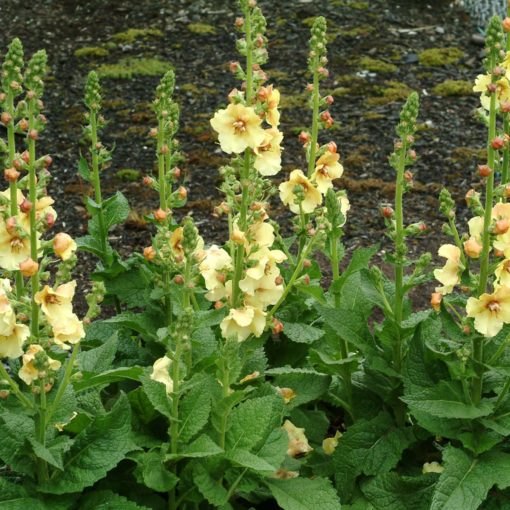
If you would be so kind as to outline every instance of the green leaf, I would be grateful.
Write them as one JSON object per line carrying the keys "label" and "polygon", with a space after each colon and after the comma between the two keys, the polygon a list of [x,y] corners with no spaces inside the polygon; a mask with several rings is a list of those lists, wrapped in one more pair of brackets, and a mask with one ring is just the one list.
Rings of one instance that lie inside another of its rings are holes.
{"label": "green leaf", "polygon": [[460,383],[449,381],[440,381],[436,386],[423,389],[404,396],[402,400],[408,404],[411,412],[415,411],[424,412],[440,418],[461,419],[473,419],[489,415],[492,411],[494,407],[494,403],[486,399],[482,400],[478,405],[464,402],[464,397]]}
{"label": "green leaf", "polygon": [[147,487],[157,492],[167,492],[176,486],[179,480],[177,476],[171,472],[165,467],[163,455],[158,451],[146,452],[139,458],[137,460],[141,466],[143,481]]}
{"label": "green leaf", "polygon": [[131,308],[140,307],[148,299],[150,275],[146,274],[144,270],[136,268],[124,272],[117,276],[109,278],[106,283],[107,291],[111,294],[117,295],[121,301]]}
{"label": "green leaf", "polygon": [[369,480],[362,485],[362,490],[364,494],[377,510],[429,510],[435,482],[438,477],[431,474],[414,477],[400,477],[396,472],[392,472],[383,474],[373,479]]}
{"label": "green leaf", "polygon": [[151,379],[149,375],[151,369],[146,369],[145,373],[141,378],[143,389],[150,402],[155,409],[168,418],[172,417],[171,401],[166,391],[165,385],[157,381]]}
{"label": "green leaf", "polygon": [[56,494],[63,494],[82,491],[83,489],[92,485],[103,477],[122,460],[127,452],[135,448],[130,436],[131,426],[131,416],[130,407],[126,396],[122,393],[109,413],[97,416],[86,429],[77,435],[71,448],[64,458],[63,473],[54,476],[46,483],[40,486],[40,491]]}
{"label": "green leaf", "polygon": [[328,389],[331,382],[331,377],[327,375],[319,373],[313,370],[303,369],[295,369],[283,367],[266,371],[268,375],[277,375],[274,380],[274,385],[281,388],[290,388],[294,391],[296,395],[285,407],[289,410],[309,402],[319,399]]}
{"label": "green leaf", "polygon": [[202,434],[194,441],[177,454],[169,454],[165,456],[165,460],[174,460],[182,458],[200,458],[213,456],[224,452],[224,450],[217,445],[207,434]]}
{"label": "green leaf", "polygon": [[331,291],[336,292],[340,291],[350,276],[357,272],[367,268],[371,259],[377,252],[379,248],[378,244],[367,248],[360,248],[354,251],[351,257],[349,265],[344,271],[341,276],[331,287]]}
{"label": "green leaf", "polygon": [[90,171],[88,163],[85,157],[81,156],[78,165],[78,170],[79,174],[85,181],[89,182],[90,180]]}
{"label": "green leaf", "polygon": [[80,510],[149,510],[149,508],[145,506],[141,506],[126,498],[108,490],[103,490],[86,494],[83,498],[80,499],[79,506]]}
{"label": "green leaf", "polygon": [[113,362],[117,350],[118,336],[118,332],[115,332],[112,336],[107,339],[103,344],[98,347],[80,352],[78,356],[78,365],[81,370],[86,372],[101,373],[110,369],[112,361]]}
{"label": "green leaf", "polygon": [[390,415],[385,413],[381,413],[371,420],[361,419],[351,425],[343,435],[333,455],[336,471],[335,475],[337,488],[342,497],[346,501],[350,499],[356,478],[361,474],[370,475],[377,475],[389,471],[396,466],[400,459],[402,453],[413,441],[412,433],[407,429],[400,429],[395,426]]}
{"label": "green leaf", "polygon": [[[102,246],[100,241],[91,235],[86,235],[80,237],[76,239],[77,246],[79,250],[86,251],[95,255],[98,257],[103,257],[104,255]],[[111,247],[107,247],[107,251],[111,252]]]}
{"label": "green leaf", "polygon": [[322,478],[318,478],[310,479],[298,477],[293,479],[285,480],[273,480],[265,482],[280,507],[284,510],[310,510],[316,508],[322,510],[341,510],[339,498],[329,480]]}
{"label": "green leaf", "polygon": [[248,451],[240,449],[236,449],[226,453],[226,458],[236,465],[243,467],[248,468],[255,471],[267,472],[271,473],[275,471],[275,467],[270,464],[262,458]]}
{"label": "green leaf", "polygon": [[268,395],[263,397],[254,398],[246,401],[234,408],[229,418],[229,427],[226,437],[226,442],[229,448],[237,448],[250,450],[264,442],[274,428],[281,423],[281,418],[283,410],[283,400],[275,395]]}
{"label": "green leaf", "polygon": [[227,504],[228,498],[228,492],[218,481],[213,478],[205,466],[200,463],[194,464],[193,473],[193,480],[200,493],[209,503],[217,507],[222,507]]}
{"label": "green leaf", "polygon": [[137,313],[129,311],[125,311],[106,320],[104,322],[117,325],[131,329],[143,335],[145,335],[149,338],[156,339],[155,331],[158,329],[161,324],[161,320],[154,320],[156,319],[154,315],[148,312]]}
{"label": "green leaf", "polygon": [[449,445],[443,451],[444,470],[441,474],[435,489],[430,510],[476,510],[486,498],[490,489],[496,484],[500,490],[510,486],[510,454],[496,451],[485,453],[477,457],[473,456],[462,450]]}
{"label": "green leaf", "polygon": [[211,394],[210,389],[214,383],[210,378],[206,378],[203,383],[193,387],[182,399],[179,406],[179,414],[181,422],[181,426],[179,432],[179,440],[184,443],[189,442],[195,435],[199,433],[206,424],[208,420],[211,409]]}
{"label": "green leaf", "polygon": [[257,453],[258,457],[264,460],[273,467],[275,471],[280,468],[286,456],[288,447],[288,435],[286,431],[281,428],[277,428],[272,431],[264,444]]}
{"label": "green leaf", "polygon": [[46,506],[42,502],[37,499],[29,497],[26,490],[22,485],[11,482],[0,476],[0,510],[27,510],[28,508],[31,510],[48,510]]}
{"label": "green leaf", "polygon": [[76,391],[81,392],[98,386],[107,385],[114,382],[118,382],[126,380],[130,380],[139,381],[143,373],[143,368],[135,366],[130,368],[122,367],[106,371],[101,374],[94,375],[89,377],[85,377],[81,380],[73,383]]}
{"label": "green leaf", "polygon": [[307,324],[299,323],[284,322],[284,333],[287,338],[294,342],[299,343],[311,344],[320,338],[324,335],[324,331],[318,328],[311,326]]}
{"label": "green leaf", "polygon": [[51,440],[45,445],[42,444],[34,438],[30,438],[31,445],[36,456],[44,460],[51,465],[62,471],[63,469],[63,456],[71,447],[72,441],[68,436],[62,435]]}

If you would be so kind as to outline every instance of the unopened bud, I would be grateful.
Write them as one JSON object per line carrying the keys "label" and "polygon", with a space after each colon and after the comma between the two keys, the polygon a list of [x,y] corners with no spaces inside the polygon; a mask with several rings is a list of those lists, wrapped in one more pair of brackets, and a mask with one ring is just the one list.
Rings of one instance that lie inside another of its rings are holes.
{"label": "unopened bud", "polygon": [[481,177],[488,177],[491,173],[492,172],[491,168],[487,165],[479,165],[478,168],[478,172]]}
{"label": "unopened bud", "polygon": [[240,67],[240,63],[237,61],[232,61],[234,62],[230,62],[229,66],[230,72],[232,72],[234,74],[238,71]]}
{"label": "unopened bud", "polygon": [[152,128],[151,128],[149,132],[149,136],[152,138],[156,138],[158,135],[158,129],[154,127]]}
{"label": "unopened bud", "polygon": [[282,285],[284,281],[282,277],[282,275],[281,277],[280,275],[275,278],[275,284],[278,285]]}
{"label": "unopened bud", "polygon": [[168,155],[170,151],[168,146],[169,145],[165,144],[161,146],[160,153],[166,155],[167,153]]}
{"label": "unopened bud", "polygon": [[14,168],[8,168],[4,170],[4,178],[9,182],[16,182],[20,175],[20,173]]}
{"label": "unopened bud", "polygon": [[381,212],[384,218],[392,218],[394,214],[394,210],[390,207],[388,206],[386,206],[382,208]]}
{"label": "unopened bud", "polygon": [[475,239],[471,238],[464,242],[463,247],[464,245],[464,250],[468,257],[475,259],[479,258],[483,248],[481,244]]}
{"label": "unopened bud", "polygon": [[44,164],[46,168],[48,168],[52,165],[53,161],[52,157],[48,155],[44,157]]}
{"label": "unopened bud", "polygon": [[16,217],[12,216],[6,220],[5,226],[6,224],[6,229],[10,234],[14,234],[16,229],[17,224]]}
{"label": "unopened bud", "polygon": [[12,120],[12,116],[7,112],[2,112],[1,116],[0,117],[1,122],[5,125],[9,124]]}
{"label": "unopened bud", "polygon": [[490,93],[495,93],[497,90],[497,85],[494,83],[489,83],[487,86],[487,92]]}
{"label": "unopened bud", "polygon": [[244,18],[241,17],[237,17],[235,20],[235,25],[238,29],[239,28],[243,27],[244,23]]}
{"label": "unopened bud", "polygon": [[307,84],[306,89],[306,91],[310,93],[314,91],[314,85],[312,84]]}
{"label": "unopened bud", "polygon": [[185,187],[181,186],[180,186],[177,191],[177,192],[179,199],[183,200],[186,199],[187,195],[187,191]]}
{"label": "unopened bud", "polygon": [[433,309],[438,312],[440,311],[440,307],[442,299],[442,294],[437,292],[435,292],[431,294],[431,298],[430,303]]}
{"label": "unopened bud", "polygon": [[162,209],[160,208],[154,212],[154,219],[159,222],[160,222],[164,221],[167,217],[167,213]]}
{"label": "unopened bud", "polygon": [[45,216],[45,222],[48,228],[50,228],[54,226],[55,222],[55,218],[53,214],[49,213],[48,212]]}
{"label": "unopened bud", "polygon": [[328,77],[329,75],[329,71],[324,67],[319,67],[317,71],[320,75],[324,77]]}
{"label": "unopened bud", "polygon": [[29,124],[27,120],[27,119],[24,118],[20,120],[18,125],[21,130],[23,131],[27,131],[28,127],[29,129]]}
{"label": "unopened bud", "polygon": [[312,266],[312,262],[308,259],[305,259],[303,262],[303,268],[307,269],[311,267]]}
{"label": "unopened bud", "polygon": [[154,180],[152,177],[148,176],[144,176],[143,180],[143,184],[147,186],[151,186],[153,184]]}
{"label": "unopened bud", "polygon": [[27,164],[28,164],[30,160],[30,156],[28,151],[26,149],[21,155],[21,159]]}
{"label": "unopened bud", "polygon": [[337,152],[337,144],[333,141],[332,141],[327,144],[327,149],[330,153],[334,153],[333,154]]}
{"label": "unopened bud", "polygon": [[412,149],[408,151],[408,155],[412,160],[416,160],[417,158],[417,154],[415,150]]}
{"label": "unopened bud", "polygon": [[29,257],[19,264],[19,267],[20,271],[24,277],[30,277],[36,274],[39,268],[39,264]]}
{"label": "unopened bud", "polygon": [[28,135],[30,139],[35,140],[37,140],[39,135],[38,136],[38,131],[35,129],[31,129]]}
{"label": "unopened bud", "polygon": [[4,400],[8,398],[10,393],[9,390],[0,390],[0,399]]}
{"label": "unopened bud", "polygon": [[220,301],[216,301],[214,304],[214,308],[216,309],[220,309],[224,307],[224,303]]}
{"label": "unopened bud", "polygon": [[32,203],[28,200],[25,198],[20,205],[20,210],[24,213],[28,213],[32,208]]}
{"label": "unopened bud", "polygon": [[304,131],[301,131],[298,137],[300,143],[304,145],[308,144],[311,139],[311,137],[309,133]]}
{"label": "unopened bud", "polygon": [[155,249],[151,246],[150,246],[143,248],[143,254],[144,258],[148,261],[152,261],[156,257],[156,253]]}
{"label": "unopened bud", "polygon": [[332,105],[334,103],[334,99],[333,96],[329,95],[325,97],[325,101],[328,105]]}
{"label": "unopened bud", "polygon": [[272,321],[272,331],[275,335],[279,334],[284,330],[284,326],[282,322],[275,318],[273,318]]}
{"label": "unopened bud", "polygon": [[465,325],[463,328],[463,333],[467,335],[471,334],[471,329],[469,325]]}
{"label": "unopened bud", "polygon": [[406,182],[411,183],[413,179],[413,173],[410,171],[408,170],[404,172],[404,178]]}
{"label": "unopened bud", "polygon": [[501,235],[506,233],[510,227],[510,223],[509,223],[508,219],[504,218],[501,219],[496,221],[494,228],[494,233],[498,235]]}
{"label": "unopened bud", "polygon": [[504,149],[505,141],[502,137],[497,136],[499,137],[495,137],[491,142],[491,145],[493,149],[498,150]]}
{"label": "unopened bud", "polygon": [[181,174],[182,173],[180,168],[179,167],[175,167],[173,170],[173,177],[176,179],[180,178]]}
{"label": "unopened bud", "polygon": [[307,273],[303,278],[303,282],[305,285],[309,285],[310,283],[310,277]]}
{"label": "unopened bud", "polygon": [[176,283],[178,285],[183,285],[184,283],[184,279],[182,275],[178,274],[179,275],[175,275],[173,279],[174,283]]}

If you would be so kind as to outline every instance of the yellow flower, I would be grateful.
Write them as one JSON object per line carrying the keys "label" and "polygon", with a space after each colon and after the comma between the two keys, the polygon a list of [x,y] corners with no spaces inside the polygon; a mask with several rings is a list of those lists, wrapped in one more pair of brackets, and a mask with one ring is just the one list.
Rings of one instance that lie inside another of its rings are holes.
{"label": "yellow flower", "polygon": [[496,267],[495,273],[498,283],[499,284],[510,288],[510,258],[506,258]]}
{"label": "yellow flower", "polygon": [[266,314],[261,310],[248,305],[237,309],[232,308],[227,316],[221,322],[220,327],[224,338],[236,337],[239,342],[242,342],[252,334],[259,338],[265,329],[266,319]]}
{"label": "yellow flower", "polygon": [[183,234],[183,227],[177,227],[172,233],[170,239],[170,245],[173,252],[177,257],[184,257],[184,251],[182,246]]}
{"label": "yellow flower", "polygon": [[238,154],[242,152],[247,148],[255,149],[263,143],[265,136],[264,130],[261,126],[262,121],[255,111],[252,107],[247,107],[241,104],[229,104],[227,108],[218,111],[210,121],[213,128],[218,134],[221,149],[228,154],[234,153]]}
{"label": "yellow flower", "polygon": [[468,317],[474,318],[474,326],[477,331],[486,337],[493,337],[501,330],[504,324],[510,323],[510,288],[504,286],[500,286],[491,294],[484,293],[479,298],[471,297],[467,300],[466,311]]}
{"label": "yellow flower", "polygon": [[260,145],[254,149],[255,157],[254,167],[262,176],[269,176],[276,175],[281,169],[281,152],[282,150],[280,145],[283,139],[283,134],[275,128],[266,129],[264,139]]}
{"label": "yellow flower", "polygon": [[53,242],[53,247],[55,254],[63,260],[68,260],[77,249],[77,245],[70,235],[66,233],[59,233],[54,236]]}
{"label": "yellow flower", "polygon": [[45,196],[40,199],[36,201],[36,219],[38,220],[43,218],[48,214],[52,216],[54,220],[57,218],[57,214],[55,210],[52,206],[54,204],[54,200],[49,196]]}
{"label": "yellow flower", "polygon": [[72,300],[74,296],[76,285],[76,281],[72,281],[61,285],[55,291],[47,285],[40,291],[35,294],[34,298],[36,303],[40,305],[43,312],[51,324],[52,324],[60,320],[64,321],[73,314],[72,305]]}
{"label": "yellow flower", "polygon": [[461,269],[460,259],[461,255],[460,249],[456,246],[451,244],[445,244],[440,247],[438,251],[438,256],[446,258],[446,262],[443,268],[434,270],[434,276],[444,287],[436,287],[435,291],[444,295],[452,292],[455,285],[457,285],[460,281],[459,273]]}
{"label": "yellow flower", "polygon": [[[19,377],[29,386],[35,380],[46,377],[48,374],[48,370],[55,371],[59,369],[61,365],[60,361],[53,359],[46,355],[38,356],[39,353],[44,353],[44,349],[39,344],[31,344],[28,348],[27,352],[22,356],[23,364],[18,373]],[[37,367],[34,365],[45,365],[45,369],[41,369],[41,366]]]}
{"label": "yellow flower", "polygon": [[287,404],[291,401],[296,397],[296,394],[292,388],[284,387],[285,388],[276,387],[276,389],[280,395],[283,399],[285,404]]}
{"label": "yellow flower", "polygon": [[229,254],[223,249],[214,245],[205,251],[205,256],[199,266],[199,270],[204,280],[206,289],[209,291],[205,296],[209,301],[217,301],[223,299],[226,295],[225,281],[227,272],[232,270],[232,260]]}
{"label": "yellow flower", "polygon": [[477,216],[472,218],[468,221],[468,225],[470,237],[474,239],[479,242],[481,242],[484,226],[484,218],[481,216]]}
{"label": "yellow flower", "polygon": [[330,455],[332,455],[337,447],[342,434],[340,431],[336,431],[335,435],[332,437],[325,438],[323,441],[322,446],[325,454]]}
{"label": "yellow flower", "polygon": [[29,233],[23,222],[16,227],[12,228],[8,227],[5,222],[0,222],[0,265],[3,269],[11,271],[19,269],[19,264],[28,258],[31,254]]}
{"label": "yellow flower", "polygon": [[435,461],[434,461],[430,463],[424,463],[422,468],[422,472],[423,474],[434,473],[441,473],[444,471],[444,467],[442,465]]}
{"label": "yellow flower", "polygon": [[291,173],[288,181],[281,183],[279,187],[281,200],[284,204],[289,206],[290,210],[298,215],[300,211],[299,205],[295,202],[296,198],[295,191],[296,186],[301,186],[304,194],[304,199],[301,204],[304,213],[308,214],[314,211],[314,209],[322,203],[322,195],[314,186],[303,173],[301,170],[294,170]]}
{"label": "yellow flower", "polygon": [[10,335],[13,329],[15,324],[16,318],[14,311],[9,301],[7,296],[3,290],[0,290],[0,335],[5,336]]}
{"label": "yellow flower", "polygon": [[280,99],[280,94],[279,90],[273,87],[273,85],[269,85],[268,87],[262,87],[258,94],[260,99],[264,100],[267,105],[266,121],[273,127],[278,127],[280,120],[280,113],[278,110]]}
{"label": "yellow flower", "polygon": [[325,194],[329,188],[333,187],[332,181],[342,176],[344,169],[342,165],[338,162],[340,155],[329,151],[326,151],[316,162],[315,170],[310,178],[316,182],[318,190],[323,194]]}
{"label": "yellow flower", "polygon": [[56,321],[49,321],[53,332],[53,342],[62,349],[67,350],[71,348],[68,344],[75,344],[85,337],[85,333],[82,322],[73,312],[68,316],[62,317]]}
{"label": "yellow flower", "polygon": [[288,446],[287,454],[291,457],[295,457],[307,454],[314,449],[309,445],[308,440],[305,435],[305,429],[296,427],[290,420],[286,420],[284,423],[282,428],[287,432],[289,441]]}
{"label": "yellow flower", "polygon": [[251,224],[248,229],[248,233],[250,244],[258,246],[260,248],[269,248],[273,244],[275,239],[274,232],[274,227],[270,224],[262,221],[258,221]]}
{"label": "yellow flower", "polygon": [[9,358],[17,358],[23,354],[22,346],[30,334],[30,330],[28,326],[20,324],[15,324],[9,333],[7,330],[5,335],[0,335],[0,358],[8,357]]}
{"label": "yellow flower", "polygon": [[156,381],[165,385],[167,395],[173,393],[173,381],[170,375],[169,371],[172,361],[169,357],[165,356],[155,361],[153,365],[153,370],[150,377],[152,380]]}
{"label": "yellow flower", "polygon": [[[486,110],[490,110],[490,96],[486,94],[488,85],[490,85],[492,81],[490,73],[484,75],[480,75],[476,78],[474,87],[472,91],[481,93],[481,101],[482,107]],[[505,76],[504,78],[499,79],[496,83],[496,96],[499,103],[510,101],[510,84]]]}

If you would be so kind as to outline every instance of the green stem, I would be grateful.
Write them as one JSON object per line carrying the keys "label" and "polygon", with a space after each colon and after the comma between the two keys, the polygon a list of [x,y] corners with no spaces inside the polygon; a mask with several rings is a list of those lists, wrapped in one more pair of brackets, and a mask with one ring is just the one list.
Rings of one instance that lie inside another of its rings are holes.
{"label": "green stem", "polygon": [[92,170],[92,176],[94,191],[95,201],[99,209],[98,212],[98,218],[100,233],[101,250],[103,254],[103,262],[105,262],[107,250],[107,233],[105,224],[100,178],[99,171],[98,151],[97,146],[98,142],[97,123],[97,113],[94,109],[90,111],[91,135],[91,148]]}
{"label": "green stem", "polygon": [[[36,433],[38,442],[44,447],[46,440],[46,422],[47,424],[46,416],[47,404],[45,386],[45,379],[41,378],[39,381],[40,398],[39,413],[39,419],[36,425]],[[43,482],[48,479],[48,466],[46,461],[38,457],[37,460],[37,470],[39,483]]]}
{"label": "green stem", "polygon": [[18,384],[14,381],[7,371],[2,363],[0,363],[0,378],[6,381],[15,395],[22,404],[29,409],[34,409],[34,404],[24,395],[20,389]]}
{"label": "green stem", "polygon": [[[222,382],[222,392],[225,399],[229,396],[230,384],[230,374],[228,365],[225,362],[225,357],[222,357]],[[220,435],[219,444],[222,449],[226,448],[225,447],[225,443],[227,424],[229,412],[224,412],[221,417],[220,426]]]}
{"label": "green stem", "polygon": [[[16,145],[14,127],[14,99],[12,93],[8,93],[7,100],[7,111],[11,117],[11,121],[7,125],[8,149],[8,165],[11,169],[14,165],[16,149]],[[16,182],[10,181],[9,183],[10,199],[10,214],[13,218],[18,216],[17,191],[17,186]],[[20,271],[15,271],[16,292],[16,296],[18,300],[21,298],[24,292],[24,286],[23,277]]]}
{"label": "green stem", "polygon": [[233,483],[229,489],[227,493],[227,502],[230,501],[230,500],[234,493],[237,487],[248,470],[248,468],[245,468],[239,475]]}
{"label": "green stem", "polygon": [[70,357],[67,362],[65,370],[64,375],[56,393],[55,397],[48,410],[46,419],[47,423],[49,423],[54,413],[58,408],[63,397],[66,389],[70,382],[73,370],[74,364],[78,354],[79,350],[79,343],[73,345],[73,349]]}
{"label": "green stem", "polygon": [[[482,251],[480,259],[480,278],[478,290],[478,296],[486,292],[487,288],[489,272],[491,240],[490,235],[490,227],[492,219],[492,207],[493,209],[495,151],[492,147],[491,141],[496,137],[496,94],[492,92],[490,104],[490,115],[488,139],[488,165],[491,170],[486,182],[486,189],[484,219],[484,223],[482,237]],[[472,383],[472,400],[476,404],[481,400],[483,383],[483,349],[484,345],[482,337],[477,336],[473,340],[473,357],[475,364],[475,369],[477,374]]]}
{"label": "green stem", "polygon": [[308,155],[308,177],[310,178],[315,168],[315,164],[319,126],[319,105],[320,101],[319,88],[319,82],[318,65],[317,63],[313,75],[313,85],[312,100],[313,104],[312,117],[312,129],[309,152]]}
{"label": "green stem", "polygon": [[508,391],[510,388],[510,376],[506,381],[504,386],[500,394],[497,399],[496,404],[495,402],[495,407],[498,407],[503,400],[506,395],[507,395]]}
{"label": "green stem", "polygon": [[267,314],[266,318],[269,320],[276,312],[279,308],[284,302],[287,296],[294,285],[296,280],[300,276],[303,266],[304,262],[308,255],[311,251],[316,239],[316,235],[310,239],[308,245],[304,249],[299,260],[291,277],[289,281],[286,286],[282,295],[278,301]]}
{"label": "green stem", "polygon": [[[503,154],[503,160],[501,174],[501,184],[503,185],[507,184],[509,180],[510,152],[510,148],[507,143],[504,149]],[[510,122],[508,113],[503,113],[503,126],[505,134],[510,135]]]}
{"label": "green stem", "polygon": [[[172,365],[172,379],[173,383],[172,402],[172,408],[171,410],[172,418],[170,426],[170,450],[172,454],[178,454],[179,424],[179,415],[180,369],[181,347],[181,343],[178,337],[179,333],[176,336],[176,349],[174,359]],[[177,496],[175,487],[169,493],[169,510],[177,510],[176,502]],[[173,472],[177,477],[178,473],[178,469],[177,460],[173,465]]]}
{"label": "green stem", "polygon": [[[35,140],[30,137],[28,138],[29,158],[29,199],[32,205],[29,215],[30,223],[30,249],[32,261],[38,262],[38,239],[36,211],[37,199],[37,194],[36,157]],[[39,289],[39,270],[31,278],[31,291],[32,295],[31,306],[31,321],[30,325],[32,338],[37,340],[39,336],[39,307],[35,301],[35,296]],[[35,128],[34,99],[29,101],[29,133]]]}
{"label": "green stem", "polygon": [[158,156],[158,177],[159,189],[160,207],[165,213],[167,208],[166,195],[166,189],[165,166],[165,155],[161,152],[164,145],[164,122],[161,117],[158,121],[158,140],[157,144]]}

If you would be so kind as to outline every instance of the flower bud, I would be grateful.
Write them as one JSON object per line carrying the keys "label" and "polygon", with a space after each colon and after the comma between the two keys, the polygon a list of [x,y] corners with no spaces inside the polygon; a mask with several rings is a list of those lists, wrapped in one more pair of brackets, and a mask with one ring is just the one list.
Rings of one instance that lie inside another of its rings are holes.
{"label": "flower bud", "polygon": [[2,112],[1,116],[0,117],[1,122],[5,125],[9,124],[12,120],[12,116],[7,112]]}
{"label": "flower bud", "polygon": [[12,216],[6,220],[5,226],[6,224],[6,229],[10,234],[14,234],[16,229],[17,224],[16,217]]}
{"label": "flower bud", "polygon": [[53,161],[52,157],[48,155],[44,157],[44,164],[45,168],[49,168],[52,165]]}
{"label": "flower bud", "polygon": [[229,67],[231,73],[235,74],[240,68],[240,63],[237,61],[232,61],[234,62],[230,62]]}
{"label": "flower bud", "polygon": [[278,285],[282,285],[284,281],[282,276],[280,275],[275,278],[275,284]]}
{"label": "flower bud", "polygon": [[175,275],[173,279],[174,283],[176,283],[178,285],[183,285],[184,283],[184,279],[182,275],[178,274],[179,275]]}
{"label": "flower bud", "polygon": [[220,309],[224,307],[224,303],[220,301],[216,301],[214,304],[214,308],[216,309]]}
{"label": "flower bud", "polygon": [[313,84],[309,83],[306,87],[306,91],[310,93],[313,92],[314,88]]}
{"label": "flower bud", "polygon": [[433,309],[437,312],[439,312],[442,299],[442,294],[437,292],[435,292],[431,294],[431,298],[430,303]]}
{"label": "flower bud", "polygon": [[310,283],[310,277],[307,273],[303,278],[303,282],[305,285],[309,285]]}
{"label": "flower bud", "polygon": [[386,206],[382,208],[381,212],[384,218],[392,218],[394,214],[394,210],[389,206]]}
{"label": "flower bud", "polygon": [[39,139],[38,138],[38,131],[35,129],[31,129],[28,135],[30,139],[35,140]]}
{"label": "flower bud", "polygon": [[471,329],[469,325],[465,325],[463,328],[463,333],[467,335],[471,334]]}
{"label": "flower bud", "polygon": [[408,151],[408,155],[412,160],[416,160],[417,158],[417,154],[415,150],[412,149]]}
{"label": "flower bud", "polygon": [[28,200],[25,198],[20,205],[20,210],[24,213],[28,213],[32,208],[32,203]]}
{"label": "flower bud", "polygon": [[170,151],[168,146],[169,145],[165,144],[161,146],[160,153],[164,155],[169,154]]}
{"label": "flower bud", "polygon": [[406,182],[411,183],[412,183],[413,179],[413,173],[411,171],[407,170],[404,173],[404,178]]}
{"label": "flower bud", "polygon": [[479,165],[478,168],[478,172],[481,177],[488,177],[491,173],[492,172],[491,168],[487,165]]}
{"label": "flower bud", "polygon": [[24,277],[30,277],[36,274],[39,268],[39,264],[32,259],[32,258],[29,257],[19,264],[19,267],[20,271]]}
{"label": "flower bud", "polygon": [[154,219],[159,222],[161,222],[165,220],[167,216],[167,213],[163,210],[160,208],[154,212]]}
{"label": "flower bud", "polygon": [[225,283],[226,279],[226,276],[222,273],[217,273],[216,276],[216,280],[221,283]]}
{"label": "flower bud", "polygon": [[332,105],[334,103],[334,99],[333,96],[329,95],[325,97],[325,101],[328,105]]}
{"label": "flower bud", "polygon": [[504,218],[497,220],[494,227],[494,233],[498,235],[501,235],[506,233],[510,227],[510,223],[507,218]]}
{"label": "flower bud", "polygon": [[281,333],[284,329],[283,323],[277,319],[273,317],[272,322],[272,333],[276,335]]}
{"label": "flower bud", "polygon": [[182,173],[180,168],[179,167],[175,167],[173,170],[173,176],[175,179],[179,179]]}
{"label": "flower bud", "polygon": [[471,238],[466,241],[463,244],[466,255],[471,258],[475,259],[479,258],[483,248],[481,244],[475,239]]}
{"label": "flower bud", "polygon": [[510,33],[510,18],[508,17],[506,17],[502,22],[502,26],[504,31],[508,33],[509,31]]}
{"label": "flower bud", "polygon": [[151,261],[156,257],[156,253],[155,249],[151,246],[150,246],[143,248],[143,255],[146,260],[150,262]]}
{"label": "flower bud", "polygon": [[50,228],[54,226],[55,222],[55,218],[53,214],[49,213],[47,213],[45,217],[45,222],[47,227]]}
{"label": "flower bud", "polygon": [[311,138],[310,134],[308,132],[302,131],[301,131],[298,137],[299,142],[304,145],[308,144]]}
{"label": "flower bud", "polygon": [[8,398],[10,393],[9,390],[0,390],[0,399],[4,400]]}
{"label": "flower bud", "polygon": [[303,268],[307,269],[311,267],[312,266],[312,262],[308,259],[305,259],[303,262]]}
{"label": "flower bud", "polygon": [[55,236],[53,240],[53,247],[55,254],[63,260],[67,260],[73,253],[77,247],[75,242],[72,237],[68,234],[63,232],[58,232]]}
{"label": "flower bud", "polygon": [[320,75],[324,77],[328,77],[329,75],[329,71],[324,67],[319,67],[317,71]]}
{"label": "flower bud", "polygon": [[158,129],[154,127],[150,129],[149,133],[149,137],[154,138],[156,138],[158,135]]}
{"label": "flower bud", "polygon": [[237,17],[235,20],[235,26],[238,28],[242,28],[244,24],[245,21],[244,18],[241,17]]}
{"label": "flower bud", "polygon": [[179,199],[183,200],[187,198],[187,191],[185,187],[181,186],[180,186],[177,191]]}
{"label": "flower bud", "polygon": [[493,149],[498,150],[504,149],[505,141],[502,137],[497,136],[499,137],[495,137],[491,142],[491,145]]}
{"label": "flower bud", "polygon": [[491,94],[491,93],[495,93],[497,90],[497,85],[494,83],[489,83],[487,86],[487,92]]}
{"label": "flower bud", "polygon": [[24,118],[20,120],[18,126],[19,124],[19,128],[23,131],[27,131],[29,127],[29,123],[28,123],[27,119]]}
{"label": "flower bud", "polygon": [[151,186],[153,184],[154,180],[152,177],[148,176],[144,176],[143,180],[143,184],[147,186]]}
{"label": "flower bud", "polygon": [[30,156],[28,151],[26,149],[21,155],[21,159],[27,164],[28,164],[30,160]]}
{"label": "flower bud", "polygon": [[9,182],[16,182],[20,175],[20,173],[14,168],[8,168],[4,170],[4,178]]}
{"label": "flower bud", "polygon": [[333,141],[332,141],[327,144],[327,150],[331,153],[335,154],[337,151],[337,144]]}

